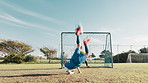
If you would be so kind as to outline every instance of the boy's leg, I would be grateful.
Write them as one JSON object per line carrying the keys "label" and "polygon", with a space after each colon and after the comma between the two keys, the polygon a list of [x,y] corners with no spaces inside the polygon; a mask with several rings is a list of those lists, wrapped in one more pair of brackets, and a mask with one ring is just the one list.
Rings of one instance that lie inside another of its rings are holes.
{"label": "boy's leg", "polygon": [[76,60],[78,56],[79,57],[81,45],[80,47],[80,35],[82,34],[79,34],[83,31],[81,31],[81,27],[78,27],[76,30],[75,35],[76,33],[76,40],[77,48],[76,48],[74,53],[72,57],[71,58],[75,60],[75,58]]}
{"label": "boy's leg", "polygon": [[77,40],[76,38],[77,47],[80,48],[80,36],[82,33],[82,27],[78,26],[77,30],[76,28],[76,32]]}
{"label": "boy's leg", "polygon": [[89,67],[87,60],[85,60],[85,63],[86,65],[88,69]]}
{"label": "boy's leg", "polygon": [[82,26],[77,25],[79,26],[76,28],[76,35],[81,35],[83,32]]}
{"label": "boy's leg", "polygon": [[80,48],[80,36],[77,36],[77,41],[76,39],[77,47]]}
{"label": "boy's leg", "polygon": [[87,45],[90,40],[91,39],[88,39],[86,38],[83,43],[84,43],[85,51],[85,52],[87,56],[89,52],[88,47]]}

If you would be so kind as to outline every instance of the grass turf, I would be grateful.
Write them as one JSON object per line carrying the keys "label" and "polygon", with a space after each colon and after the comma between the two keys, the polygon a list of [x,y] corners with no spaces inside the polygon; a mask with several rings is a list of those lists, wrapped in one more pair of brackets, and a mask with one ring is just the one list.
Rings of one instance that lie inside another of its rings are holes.
{"label": "grass turf", "polygon": [[82,74],[78,74],[76,70],[73,70],[76,72],[72,75],[67,75],[67,74],[64,69],[58,69],[60,68],[60,64],[0,64],[0,82],[3,83],[78,83],[76,82],[81,83],[147,83],[148,81],[148,63],[116,63],[118,64],[114,64],[114,68],[81,68]]}

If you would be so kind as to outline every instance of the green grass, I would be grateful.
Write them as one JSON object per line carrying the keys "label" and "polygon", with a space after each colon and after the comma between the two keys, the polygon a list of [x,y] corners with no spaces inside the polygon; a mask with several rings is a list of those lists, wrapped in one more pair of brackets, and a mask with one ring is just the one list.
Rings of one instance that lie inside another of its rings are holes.
{"label": "green grass", "polygon": [[[48,61],[50,60],[44,59],[38,59],[34,62],[23,62],[23,64],[49,64]],[[104,64],[104,60],[87,60],[89,64],[98,64],[96,63]],[[61,62],[61,60],[51,60],[50,64],[60,64]],[[3,60],[0,60],[0,62],[1,64]],[[13,62],[13,64],[14,64],[14,63]]]}
{"label": "green grass", "polygon": [[0,60],[0,64],[2,61],[4,60]]}
{"label": "green grass", "polygon": [[83,83],[147,83],[148,81],[148,63],[116,63],[118,64],[114,64],[114,68],[81,68],[82,72],[83,72],[82,74],[78,74],[76,70],[73,70],[76,72],[72,75],[67,75],[67,74],[64,69],[58,69],[60,68],[60,64],[0,64],[0,83],[78,83],[76,82]]}
{"label": "green grass", "polygon": [[[37,59],[36,63],[37,61],[38,65],[39,63],[44,64],[49,64],[48,62],[50,61],[46,59]],[[50,64],[53,64],[61,63],[61,60],[51,60]]]}
{"label": "green grass", "polygon": [[[48,60],[49,61],[50,60],[44,59],[37,59],[36,61],[32,62],[24,62],[21,64],[49,64]],[[51,60],[50,64],[60,64],[61,62],[61,60]],[[0,63],[3,64],[2,61],[4,60],[0,60]],[[7,63],[10,64],[16,64],[14,63]]]}

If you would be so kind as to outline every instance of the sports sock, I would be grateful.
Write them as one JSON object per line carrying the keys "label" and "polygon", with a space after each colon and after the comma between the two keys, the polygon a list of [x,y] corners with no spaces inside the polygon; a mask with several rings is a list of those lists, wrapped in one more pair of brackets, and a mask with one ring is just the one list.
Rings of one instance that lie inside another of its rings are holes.
{"label": "sports sock", "polygon": [[84,45],[85,49],[85,52],[88,53],[89,53],[88,46],[86,45]]}
{"label": "sports sock", "polygon": [[77,38],[76,43],[79,44],[80,42],[80,36],[77,36]]}

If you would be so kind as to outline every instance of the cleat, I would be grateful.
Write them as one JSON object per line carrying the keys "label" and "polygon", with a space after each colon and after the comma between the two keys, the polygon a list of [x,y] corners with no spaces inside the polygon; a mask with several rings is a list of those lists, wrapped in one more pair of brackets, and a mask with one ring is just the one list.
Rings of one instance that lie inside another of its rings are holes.
{"label": "cleat", "polygon": [[78,25],[78,27],[76,29],[76,35],[78,36],[82,34],[83,32],[82,31],[82,27]]}
{"label": "cleat", "polygon": [[90,68],[88,65],[87,68]]}
{"label": "cleat", "polygon": [[86,37],[83,42],[85,46],[86,45],[87,45],[90,40],[90,39],[87,38],[89,37]]}

